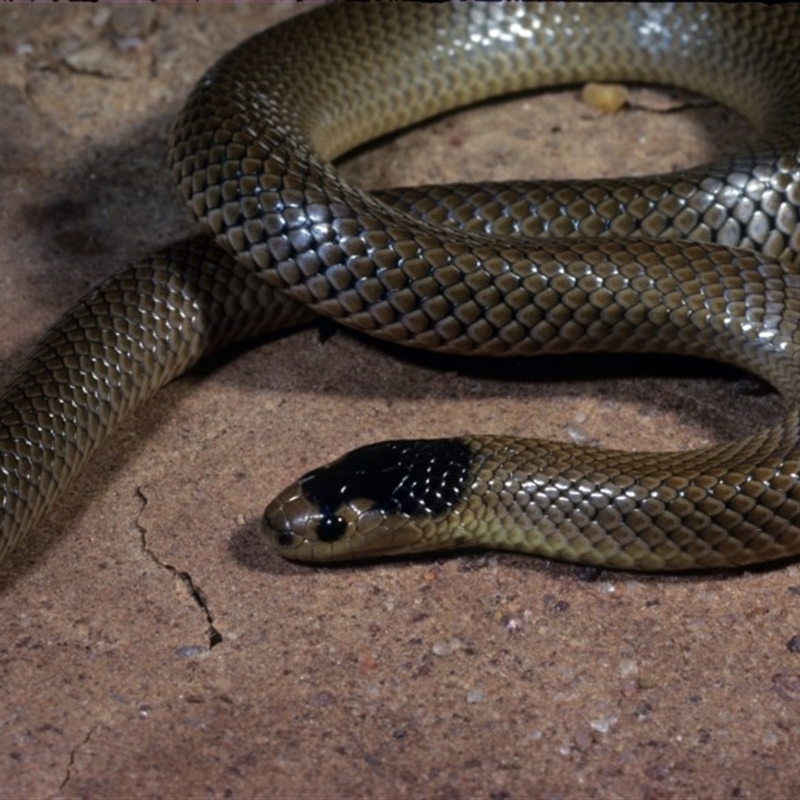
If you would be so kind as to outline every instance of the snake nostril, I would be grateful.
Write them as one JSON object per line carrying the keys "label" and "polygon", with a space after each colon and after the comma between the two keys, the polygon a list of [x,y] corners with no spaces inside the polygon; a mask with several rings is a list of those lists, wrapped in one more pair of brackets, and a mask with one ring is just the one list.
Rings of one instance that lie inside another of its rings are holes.
{"label": "snake nostril", "polygon": [[296,535],[290,530],[284,529],[277,532],[275,539],[277,543],[280,547],[288,547],[292,545]]}

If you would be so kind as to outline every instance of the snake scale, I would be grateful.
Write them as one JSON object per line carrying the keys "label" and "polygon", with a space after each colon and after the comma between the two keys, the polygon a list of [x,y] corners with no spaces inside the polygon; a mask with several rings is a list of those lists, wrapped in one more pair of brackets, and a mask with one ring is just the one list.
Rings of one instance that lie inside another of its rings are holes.
{"label": "snake scale", "polygon": [[[361,4],[326,5],[254,37],[221,59],[198,84],[172,128],[168,161],[180,192],[209,234],[170,247],[108,279],[60,319],[16,372],[0,399],[0,467],[2,471],[0,558],[37,524],[104,436],[160,387],[221,345],[325,316],[381,339],[450,353],[499,356],[584,351],[655,351],[705,356],[745,368],[777,387],[787,402],[781,423],[729,444],[681,453],[628,453],[498,436],[389,442],[364,447],[303,477],[266,507],[261,528],[267,540],[289,558],[322,560],[467,547],[495,547],[623,569],[663,570],[741,566],[800,554],[800,357],[800,273],[795,266],[800,245],[800,9],[790,4]],[[738,111],[763,134],[758,147],[727,161],[673,174],[621,180],[438,186],[368,194],[342,179],[330,164],[337,156],[372,138],[459,106],[508,92],[591,80],[662,83],[700,92]]]}

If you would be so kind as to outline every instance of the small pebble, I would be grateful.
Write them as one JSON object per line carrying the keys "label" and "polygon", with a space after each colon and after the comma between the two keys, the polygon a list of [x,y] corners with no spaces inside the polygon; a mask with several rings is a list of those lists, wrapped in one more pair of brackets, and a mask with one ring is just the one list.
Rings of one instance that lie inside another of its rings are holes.
{"label": "small pebble", "polygon": [[596,720],[592,720],[588,723],[591,729],[599,733],[607,733],[618,721],[618,716],[611,714],[609,714]]}
{"label": "small pebble", "polygon": [[432,647],[432,653],[437,656],[443,657],[451,655],[462,647],[462,642],[457,638],[455,637],[447,641],[436,642]]}
{"label": "small pebble", "polygon": [[176,649],[175,653],[178,657],[183,658],[193,657],[203,655],[207,652],[207,647],[200,645],[188,645]]}
{"label": "small pebble", "polygon": [[784,673],[775,674],[772,681],[774,689],[781,698],[786,701],[800,701],[800,675]]}

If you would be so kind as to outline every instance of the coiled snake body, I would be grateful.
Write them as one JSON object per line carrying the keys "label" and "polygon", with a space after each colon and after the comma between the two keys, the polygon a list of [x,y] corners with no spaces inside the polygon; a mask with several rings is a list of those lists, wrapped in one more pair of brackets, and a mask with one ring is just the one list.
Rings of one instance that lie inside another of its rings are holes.
{"label": "coiled snake body", "polygon": [[[455,353],[498,356],[580,351],[663,351],[706,356],[744,367],[778,387],[788,402],[781,424],[730,444],[686,453],[637,454],[499,437],[385,443],[364,448],[304,477],[267,506],[261,527],[270,541],[288,557],[319,560],[484,545],[633,570],[739,566],[800,553],[800,439],[798,401],[800,274],[794,265],[800,246],[800,9],[736,4],[393,4],[328,5],[255,37],[226,56],[201,80],[172,128],[169,162],[183,196],[214,239],[192,238],[147,259],[103,283],[57,323],[21,367],[0,399],[0,468],[3,474],[0,557],[34,526],[109,430],[166,382],[222,344],[324,315],[383,339]],[[664,82],[701,92],[739,111],[763,133],[763,145],[725,163],[664,176],[612,181],[437,187],[368,194],[339,178],[330,159],[367,140],[442,111],[501,93],[587,80]]]}

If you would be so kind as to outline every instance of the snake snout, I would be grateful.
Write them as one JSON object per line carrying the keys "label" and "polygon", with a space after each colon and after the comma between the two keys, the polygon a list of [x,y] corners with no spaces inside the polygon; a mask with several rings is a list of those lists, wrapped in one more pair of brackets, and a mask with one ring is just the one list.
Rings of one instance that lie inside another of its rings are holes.
{"label": "snake snout", "polygon": [[260,529],[262,534],[273,548],[286,557],[302,559],[303,550],[308,548],[316,537],[313,532],[316,526],[315,510],[310,502],[303,494],[298,482],[288,487],[269,503],[262,516]]}

